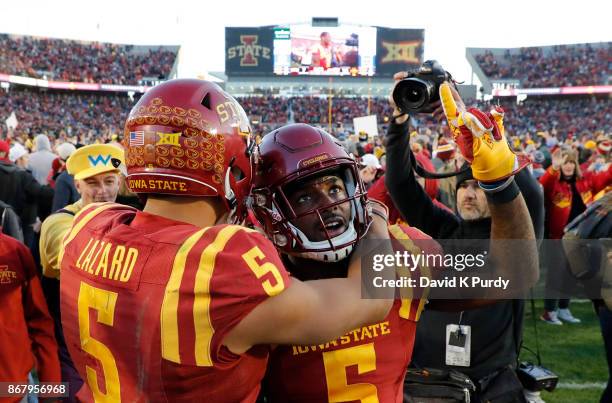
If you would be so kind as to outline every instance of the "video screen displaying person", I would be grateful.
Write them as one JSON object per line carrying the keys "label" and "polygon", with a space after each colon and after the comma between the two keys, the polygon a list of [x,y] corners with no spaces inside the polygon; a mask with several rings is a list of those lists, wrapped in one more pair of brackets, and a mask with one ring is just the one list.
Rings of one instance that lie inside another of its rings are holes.
{"label": "video screen displaying person", "polygon": [[[327,69],[331,67],[340,67],[344,66],[353,67],[357,67],[358,59],[358,35],[353,33],[350,38],[344,41],[339,41],[337,37],[334,42],[331,35],[328,31],[320,32],[319,41],[315,42],[309,38],[293,38],[292,67],[306,66],[311,68],[320,67]],[[351,45],[347,47],[347,42]]]}
{"label": "video screen displaying person", "polygon": [[375,43],[376,39],[375,28],[367,27],[348,26],[324,28],[308,26],[292,26],[290,36],[290,57],[283,62],[280,53],[276,55],[277,59],[275,63],[277,68],[287,68],[286,73],[299,74],[373,74],[374,67],[373,63],[376,51]]}

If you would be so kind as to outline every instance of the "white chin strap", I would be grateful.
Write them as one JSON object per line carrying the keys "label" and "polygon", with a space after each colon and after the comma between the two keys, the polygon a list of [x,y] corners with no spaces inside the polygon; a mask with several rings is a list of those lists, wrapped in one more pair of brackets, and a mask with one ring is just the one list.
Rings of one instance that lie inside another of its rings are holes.
{"label": "white chin strap", "polygon": [[236,199],[235,194],[231,188],[230,175],[231,168],[229,166],[225,175],[224,185],[225,191],[225,197],[227,201],[230,208],[227,221],[229,223],[234,223],[236,220],[236,216],[235,216],[237,208]]}
{"label": "white chin strap", "polygon": [[355,241],[357,238],[357,233],[354,227],[352,219],[346,231],[330,240],[320,241],[314,242],[309,240],[303,232],[293,225],[289,224],[305,247],[309,249],[325,249],[330,247],[330,241],[334,248],[340,245],[352,242],[347,246],[336,250],[303,252],[295,255],[303,258],[325,262],[335,262],[340,261],[348,257],[354,247]]}

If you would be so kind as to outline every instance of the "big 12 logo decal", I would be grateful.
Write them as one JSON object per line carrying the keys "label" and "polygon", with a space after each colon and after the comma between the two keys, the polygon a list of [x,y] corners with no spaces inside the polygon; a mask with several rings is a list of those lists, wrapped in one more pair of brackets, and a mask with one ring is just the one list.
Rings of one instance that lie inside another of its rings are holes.
{"label": "big 12 logo decal", "polygon": [[420,62],[417,56],[417,48],[422,42],[418,41],[392,42],[383,41],[382,46],[387,52],[381,60],[381,64],[398,62],[409,63],[415,64]]}

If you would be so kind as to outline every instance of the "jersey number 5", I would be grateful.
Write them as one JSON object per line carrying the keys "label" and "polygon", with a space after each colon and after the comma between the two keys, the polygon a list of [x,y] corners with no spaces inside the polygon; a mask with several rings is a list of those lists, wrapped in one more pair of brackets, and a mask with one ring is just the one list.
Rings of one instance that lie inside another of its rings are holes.
{"label": "jersey number 5", "polygon": [[102,370],[102,377],[104,381],[106,393],[102,393],[96,372],[93,368],[86,365],[87,381],[96,402],[120,402],[120,389],[118,369],[114,358],[109,348],[105,345],[91,336],[90,331],[90,308],[97,312],[97,322],[109,326],[113,326],[114,318],[114,312],[117,300],[118,293],[96,288],[81,281],[78,298],[78,317],[81,348],[100,362]]}
{"label": "jersey number 5", "polygon": [[376,356],[373,342],[367,344],[333,351],[323,352],[323,358],[328,391],[328,399],[330,403],[336,402],[357,401],[364,403],[379,403],[376,386],[368,383],[362,383],[348,384],[346,370],[347,367],[357,365],[358,375],[376,370]]}
{"label": "jersey number 5", "polygon": [[265,259],[265,255],[258,246],[255,246],[241,256],[258,279],[270,272],[274,280],[274,284],[272,284],[268,278],[262,282],[262,286],[267,295],[272,296],[276,295],[284,289],[284,281],[277,267],[272,262],[268,262],[261,264],[257,261]]}

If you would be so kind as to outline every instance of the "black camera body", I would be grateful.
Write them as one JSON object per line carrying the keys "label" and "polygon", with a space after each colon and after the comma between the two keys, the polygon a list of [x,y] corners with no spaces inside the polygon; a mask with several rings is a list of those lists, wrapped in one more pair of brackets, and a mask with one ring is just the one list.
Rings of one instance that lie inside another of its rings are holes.
{"label": "black camera body", "polygon": [[409,76],[401,80],[396,86],[392,95],[394,102],[402,113],[429,113],[433,112],[431,104],[439,100],[439,87],[444,81],[448,81],[452,82],[452,76],[435,60],[426,60],[416,73],[409,73]]}
{"label": "black camera body", "polygon": [[521,362],[516,372],[517,372],[518,377],[525,389],[533,391],[539,391],[543,390],[552,391],[555,389],[558,382],[558,376],[551,371],[544,367],[527,362]]}

